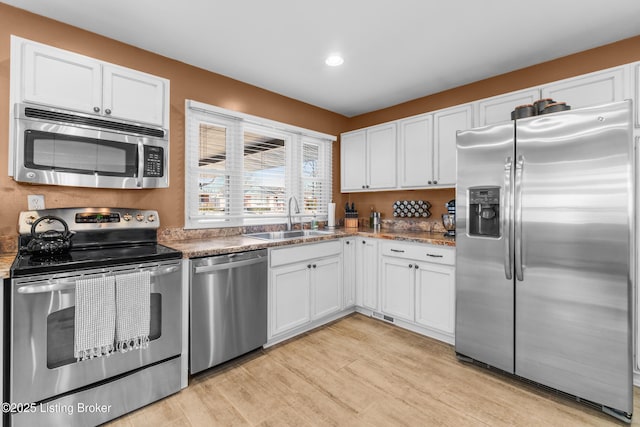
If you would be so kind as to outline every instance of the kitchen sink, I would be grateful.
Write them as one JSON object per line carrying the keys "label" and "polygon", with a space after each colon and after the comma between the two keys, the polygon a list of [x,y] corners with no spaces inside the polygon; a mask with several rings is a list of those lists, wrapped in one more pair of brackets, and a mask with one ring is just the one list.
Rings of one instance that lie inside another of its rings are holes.
{"label": "kitchen sink", "polygon": [[335,233],[330,231],[308,230],[291,230],[289,231],[283,231],[263,232],[248,234],[243,235],[246,237],[250,237],[265,240],[284,240],[308,237],[312,237],[330,235]]}

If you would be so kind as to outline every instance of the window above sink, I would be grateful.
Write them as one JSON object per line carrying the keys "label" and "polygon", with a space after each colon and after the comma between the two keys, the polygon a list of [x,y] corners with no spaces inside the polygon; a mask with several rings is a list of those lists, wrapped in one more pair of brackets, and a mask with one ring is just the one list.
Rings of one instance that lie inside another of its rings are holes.
{"label": "window above sink", "polygon": [[292,196],[300,201],[301,212],[293,217],[296,222],[314,217],[318,220],[325,220],[327,216],[327,205],[331,201],[332,179],[332,143],[336,137],[231,111],[192,101],[187,101],[185,192],[186,219],[184,228],[208,228],[268,224],[283,224],[287,222],[287,202]]}

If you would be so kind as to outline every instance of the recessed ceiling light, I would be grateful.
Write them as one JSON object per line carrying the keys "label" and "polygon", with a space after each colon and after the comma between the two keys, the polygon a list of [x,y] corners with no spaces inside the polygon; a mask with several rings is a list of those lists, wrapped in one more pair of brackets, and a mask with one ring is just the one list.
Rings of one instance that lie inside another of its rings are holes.
{"label": "recessed ceiling light", "polygon": [[344,59],[338,54],[332,54],[326,58],[325,62],[328,66],[332,66],[333,67],[341,65],[344,63]]}

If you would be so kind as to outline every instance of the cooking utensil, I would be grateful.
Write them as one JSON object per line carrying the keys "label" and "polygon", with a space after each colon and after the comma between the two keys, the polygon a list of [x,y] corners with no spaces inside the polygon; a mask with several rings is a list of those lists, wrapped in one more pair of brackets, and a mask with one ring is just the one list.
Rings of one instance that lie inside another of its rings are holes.
{"label": "cooking utensil", "polygon": [[[72,245],[71,238],[73,234],[69,229],[66,221],[59,217],[51,215],[47,215],[41,217],[34,221],[31,227],[31,234],[32,238],[27,245],[26,249],[28,253],[35,255],[49,255],[66,253],[70,250]],[[37,225],[46,220],[50,222],[56,221],[62,224],[64,228],[63,232],[56,230],[50,229],[43,232],[36,232]]]}

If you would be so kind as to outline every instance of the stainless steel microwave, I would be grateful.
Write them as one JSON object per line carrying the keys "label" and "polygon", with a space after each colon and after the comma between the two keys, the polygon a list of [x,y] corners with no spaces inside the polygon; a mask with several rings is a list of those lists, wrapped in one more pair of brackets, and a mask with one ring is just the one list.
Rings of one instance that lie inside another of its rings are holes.
{"label": "stainless steel microwave", "polygon": [[120,188],[124,189],[169,187],[168,164],[169,160],[168,133],[165,129],[85,114],[27,104],[16,104],[10,158],[9,173],[16,181],[28,183],[103,188]]}

